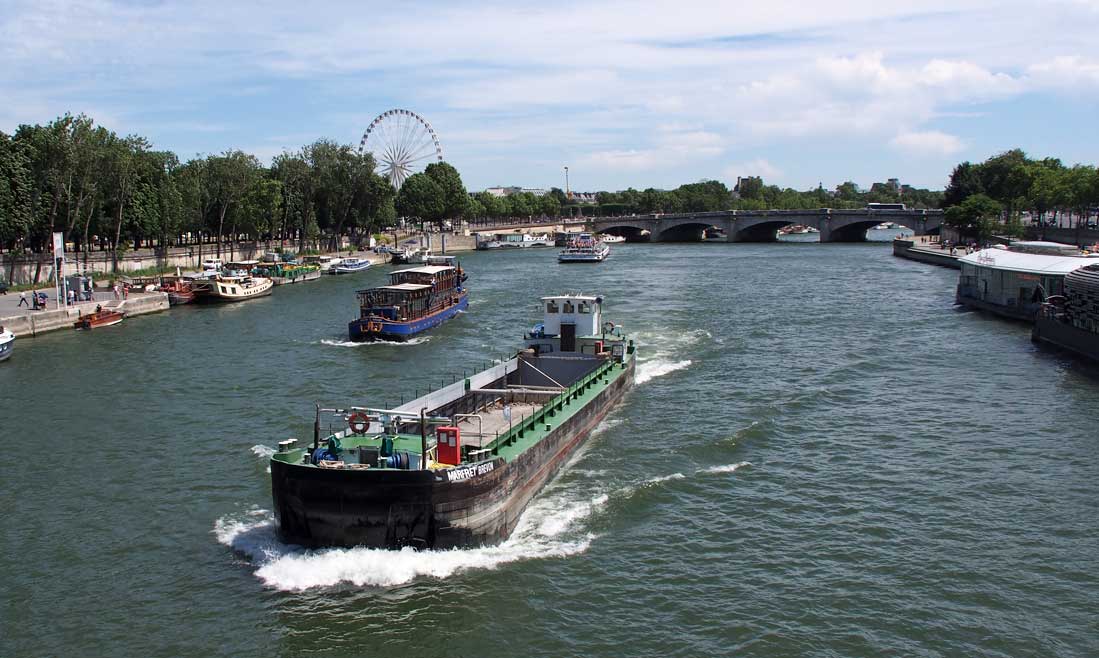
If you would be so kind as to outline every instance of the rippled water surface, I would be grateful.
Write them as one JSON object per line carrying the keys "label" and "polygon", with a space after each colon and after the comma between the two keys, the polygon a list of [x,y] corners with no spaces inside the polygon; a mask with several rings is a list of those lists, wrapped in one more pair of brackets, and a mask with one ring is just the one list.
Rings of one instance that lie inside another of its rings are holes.
{"label": "rippled water surface", "polygon": [[[895,259],[883,245],[620,245],[602,266],[557,265],[553,250],[465,255],[473,295],[470,311],[411,345],[354,345],[345,341],[356,289],[381,282],[389,268],[277,289],[272,297],[232,306],[175,309],[78,336],[66,332],[18,341],[14,358],[0,366],[0,408],[6,457],[0,464],[0,656],[286,655],[362,656],[1043,655],[1085,656],[1099,654],[1099,375],[1062,354],[1032,346],[1027,327],[952,308],[956,272]],[[608,316],[636,335],[641,346],[638,385],[525,514],[513,538],[499,547],[449,552],[297,551],[274,540],[266,459],[278,439],[309,436],[313,401],[394,403],[514,350],[522,331],[539,320],[534,298],[563,290],[604,294]]]}

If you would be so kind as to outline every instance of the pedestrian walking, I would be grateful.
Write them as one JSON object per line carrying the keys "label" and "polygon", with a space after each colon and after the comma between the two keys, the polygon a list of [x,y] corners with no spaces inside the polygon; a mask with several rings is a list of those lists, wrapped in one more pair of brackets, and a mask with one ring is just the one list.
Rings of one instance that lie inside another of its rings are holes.
{"label": "pedestrian walking", "polygon": [[112,288],[115,300],[119,300],[120,298],[120,294],[119,289],[120,287],[118,283],[115,283]]}
{"label": "pedestrian walking", "polygon": [[71,289],[67,290],[66,298],[67,296],[67,305],[71,306],[75,304],[76,299],[76,295],[75,290]]}
{"label": "pedestrian walking", "polygon": [[20,291],[20,299],[18,307],[26,306],[30,309],[30,304],[27,300],[26,291]]}
{"label": "pedestrian walking", "polygon": [[123,284],[122,287],[122,295],[124,300],[129,298],[128,297],[129,285],[127,284]]}

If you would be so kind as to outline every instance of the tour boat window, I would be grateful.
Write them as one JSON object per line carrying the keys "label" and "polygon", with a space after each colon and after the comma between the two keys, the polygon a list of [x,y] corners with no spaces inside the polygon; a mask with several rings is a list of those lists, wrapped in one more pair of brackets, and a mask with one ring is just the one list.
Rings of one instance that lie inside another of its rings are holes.
{"label": "tour boat window", "polygon": [[569,314],[574,312],[574,308],[571,301],[565,301],[563,304],[563,313]]}
{"label": "tour boat window", "polygon": [[585,302],[581,302],[579,305],[579,313],[583,314],[587,314],[591,312],[591,307],[589,303]]}
{"label": "tour boat window", "polygon": [[555,314],[559,312],[557,304],[555,301],[550,301],[547,303],[546,310],[547,313]]}

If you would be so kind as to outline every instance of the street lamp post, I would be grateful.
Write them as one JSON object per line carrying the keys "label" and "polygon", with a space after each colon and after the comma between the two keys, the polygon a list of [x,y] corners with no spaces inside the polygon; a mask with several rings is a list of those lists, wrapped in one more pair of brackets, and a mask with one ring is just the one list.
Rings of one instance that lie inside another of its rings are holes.
{"label": "street lamp post", "polygon": [[565,179],[566,183],[566,199],[571,201],[571,193],[569,189],[569,183],[568,174],[569,168],[568,166],[564,166]]}

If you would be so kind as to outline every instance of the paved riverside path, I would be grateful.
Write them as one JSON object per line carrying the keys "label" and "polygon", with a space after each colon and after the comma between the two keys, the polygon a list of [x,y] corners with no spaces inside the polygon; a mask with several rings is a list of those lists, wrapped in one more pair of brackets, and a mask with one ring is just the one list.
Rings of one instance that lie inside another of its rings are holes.
{"label": "paved riverside path", "polygon": [[[19,305],[20,294],[16,292],[9,292],[5,295],[0,295],[0,324],[9,328],[18,336],[28,336],[55,330],[72,329],[72,324],[81,314],[94,312],[97,305],[101,305],[105,308],[119,308],[129,316],[138,315],[166,310],[169,306],[166,294],[160,292],[150,293],[130,291],[127,298],[116,300],[112,291],[95,290],[92,301],[81,301],[71,306],[63,305],[58,309],[55,302],[55,291],[51,288],[40,288],[36,291],[48,294],[47,306],[35,311]],[[32,291],[26,291],[29,304]]]}

